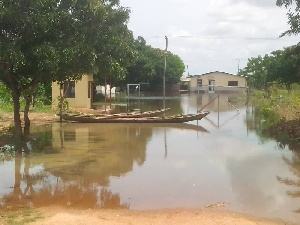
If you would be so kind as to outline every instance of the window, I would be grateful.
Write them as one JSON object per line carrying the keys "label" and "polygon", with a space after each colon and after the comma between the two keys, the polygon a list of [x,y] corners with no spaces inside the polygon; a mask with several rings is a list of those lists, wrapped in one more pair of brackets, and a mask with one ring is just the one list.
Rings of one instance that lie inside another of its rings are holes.
{"label": "window", "polygon": [[202,79],[199,79],[198,77],[197,82],[198,87],[202,87]]}
{"label": "window", "polygon": [[215,90],[215,80],[209,80],[209,84],[208,89],[209,91],[214,92]]}
{"label": "window", "polygon": [[228,86],[238,86],[238,81],[228,81]]}
{"label": "window", "polygon": [[66,97],[67,98],[75,98],[75,81],[66,81],[64,84],[64,94]]}

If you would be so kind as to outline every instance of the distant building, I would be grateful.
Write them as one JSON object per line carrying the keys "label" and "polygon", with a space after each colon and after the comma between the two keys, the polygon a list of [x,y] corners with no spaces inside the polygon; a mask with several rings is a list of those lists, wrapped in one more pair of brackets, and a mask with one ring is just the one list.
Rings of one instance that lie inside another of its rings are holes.
{"label": "distant building", "polygon": [[193,92],[197,92],[198,90],[201,92],[215,92],[221,91],[232,92],[243,91],[247,89],[247,85],[246,78],[242,76],[230,74],[229,73],[221,72],[216,71],[216,72],[205,73],[205,74],[200,75],[190,76],[190,91]]}
{"label": "distant building", "polygon": [[61,86],[55,82],[52,83],[52,100],[53,104],[52,107],[55,108],[58,106],[58,98],[60,95],[60,89],[61,87],[62,94],[63,92],[66,97],[70,108],[84,108],[91,109],[93,106],[93,95],[94,91],[93,80],[93,75],[84,75],[80,81],[67,81]]}
{"label": "distant building", "polygon": [[185,93],[190,91],[190,80],[192,79],[185,76],[182,76],[180,79],[180,84],[179,82],[180,86],[180,93]]}
{"label": "distant building", "polygon": [[105,95],[105,92],[107,96],[111,94],[115,96],[116,92],[116,87],[112,87],[110,90],[110,85],[108,84],[106,85],[106,89],[105,91],[105,86],[101,86],[101,85],[96,86],[96,92],[97,94],[101,94]]}

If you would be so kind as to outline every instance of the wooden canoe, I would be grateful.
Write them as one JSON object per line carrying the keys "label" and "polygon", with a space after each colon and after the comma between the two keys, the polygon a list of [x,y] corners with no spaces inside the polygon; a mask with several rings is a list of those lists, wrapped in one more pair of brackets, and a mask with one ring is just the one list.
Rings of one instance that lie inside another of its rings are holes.
{"label": "wooden canoe", "polygon": [[[75,117],[76,117],[76,120],[79,120],[81,118],[99,118],[103,119],[120,118],[134,118],[149,117],[153,117],[158,116],[164,113],[170,109],[168,108],[164,109],[156,110],[153,111],[139,112],[133,112],[114,114],[63,114],[62,117],[66,120],[70,120],[64,118],[69,118],[71,119]],[[58,115],[59,117],[59,114]]]}
{"label": "wooden canoe", "polygon": [[204,117],[210,113],[208,112],[198,112],[197,114],[177,115],[173,116],[157,117],[137,117],[133,118],[129,117],[116,117],[90,116],[91,117],[85,116],[80,116],[65,114],[61,115],[61,117],[65,120],[76,122],[87,123],[181,123],[196,120],[200,120]]}

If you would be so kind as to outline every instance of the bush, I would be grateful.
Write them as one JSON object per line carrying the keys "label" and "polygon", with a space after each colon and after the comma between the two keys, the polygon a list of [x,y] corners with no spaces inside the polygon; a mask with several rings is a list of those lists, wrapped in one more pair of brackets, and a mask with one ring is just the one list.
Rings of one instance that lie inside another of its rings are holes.
{"label": "bush", "polygon": [[[62,113],[70,111],[69,110],[69,104],[67,100],[65,99],[67,98],[62,97]],[[59,96],[58,95],[57,100],[58,100],[57,109],[60,110],[61,106],[61,97]]]}
{"label": "bush", "polygon": [[298,118],[300,111],[300,84],[295,84],[291,85],[289,89],[284,85],[278,83],[274,83],[265,91],[261,91],[255,90],[253,93],[253,103],[256,108],[258,113],[262,116],[268,125],[271,126],[277,124],[281,120],[293,120]]}
{"label": "bush", "polygon": [[12,111],[13,109],[13,102],[12,97],[10,92],[6,87],[5,85],[0,82],[0,105],[1,111]]}

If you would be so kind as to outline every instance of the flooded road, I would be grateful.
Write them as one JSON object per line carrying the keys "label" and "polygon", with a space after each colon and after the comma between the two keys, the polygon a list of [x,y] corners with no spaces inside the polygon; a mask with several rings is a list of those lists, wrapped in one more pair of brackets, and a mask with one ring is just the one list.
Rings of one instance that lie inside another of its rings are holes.
{"label": "flooded road", "polygon": [[[275,140],[259,137],[256,131],[260,126],[260,122],[254,115],[251,107],[247,106],[245,97],[240,94],[231,96],[223,95],[204,109],[212,112],[202,120],[181,124],[100,124],[54,123],[50,126],[35,128],[36,141],[26,145],[32,152],[28,155],[4,157],[0,163],[0,206],[4,209],[13,209],[48,206],[52,204],[83,209],[94,208],[125,208],[141,210],[145,209],[188,208],[203,208],[209,206],[223,206],[228,209],[268,218],[278,218],[296,223],[300,221],[300,202],[298,196],[300,190],[295,183],[300,180],[299,155],[285,147],[280,147]],[[166,106],[172,109],[170,113],[194,113],[215,96],[212,95],[184,95],[167,99]],[[142,99],[141,106],[148,110],[160,108],[161,99]]]}

